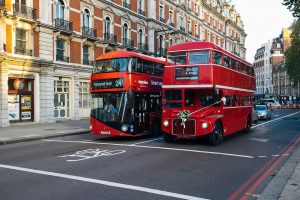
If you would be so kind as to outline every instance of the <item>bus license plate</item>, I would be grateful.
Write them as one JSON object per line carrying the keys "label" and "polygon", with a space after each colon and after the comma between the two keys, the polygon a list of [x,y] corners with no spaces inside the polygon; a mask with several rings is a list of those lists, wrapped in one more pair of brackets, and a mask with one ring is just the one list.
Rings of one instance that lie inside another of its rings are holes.
{"label": "bus license plate", "polygon": [[177,138],[186,139],[190,139],[193,137],[189,135],[179,134],[175,136],[179,137]]}
{"label": "bus license plate", "polygon": [[110,134],[110,131],[101,131],[101,134],[108,135]]}

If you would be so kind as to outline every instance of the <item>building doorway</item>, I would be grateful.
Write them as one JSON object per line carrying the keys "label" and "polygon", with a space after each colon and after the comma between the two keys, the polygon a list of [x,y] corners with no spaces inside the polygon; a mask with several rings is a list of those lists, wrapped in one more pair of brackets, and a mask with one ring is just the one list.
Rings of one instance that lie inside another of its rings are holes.
{"label": "building doorway", "polygon": [[66,79],[59,78],[54,80],[54,117],[60,119],[66,119],[70,118],[70,81]]}

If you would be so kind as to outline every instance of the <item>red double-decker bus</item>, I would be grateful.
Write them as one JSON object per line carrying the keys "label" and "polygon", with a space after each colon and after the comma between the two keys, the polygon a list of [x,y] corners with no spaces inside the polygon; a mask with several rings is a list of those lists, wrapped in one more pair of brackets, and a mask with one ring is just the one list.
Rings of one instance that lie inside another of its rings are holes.
{"label": "red double-decker bus", "polygon": [[252,123],[252,95],[255,91],[255,79],[253,66],[235,55],[209,42],[189,42],[172,46],[168,49],[167,56],[167,62],[165,68],[163,82],[163,101],[162,124],[162,129],[165,141],[168,142],[172,141],[176,138],[195,138],[201,136],[208,135],[210,144],[216,145],[222,142],[224,136],[228,135],[241,130],[250,131]]}
{"label": "red double-decker bus", "polygon": [[92,100],[90,120],[90,133],[94,135],[119,136],[135,136],[145,134],[157,134],[160,132],[161,112],[161,91],[163,70],[164,70],[165,59],[163,60],[134,52],[122,51],[114,51],[102,55],[96,60],[91,77],[91,84],[90,84]]}

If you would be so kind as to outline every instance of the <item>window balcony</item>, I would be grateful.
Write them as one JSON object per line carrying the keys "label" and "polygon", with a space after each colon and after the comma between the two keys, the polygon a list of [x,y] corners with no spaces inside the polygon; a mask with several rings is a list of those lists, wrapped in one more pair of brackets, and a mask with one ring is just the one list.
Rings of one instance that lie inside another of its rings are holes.
{"label": "window balcony", "polygon": [[184,32],[185,32],[185,28],[181,26],[180,25],[180,30]]}
{"label": "window balcony", "polygon": [[69,21],[63,19],[57,18],[55,20],[55,28],[56,28],[62,31],[69,33],[73,32],[73,23]]}
{"label": "window balcony", "polygon": [[190,7],[187,8],[187,9],[190,13],[192,11]]}
{"label": "window balcony", "polygon": [[145,11],[140,9],[138,9],[138,14],[145,16]]}
{"label": "window balcony", "polygon": [[32,56],[33,54],[31,49],[27,49],[18,47],[15,47],[14,50],[15,54],[24,55],[28,56]]}
{"label": "window balcony", "polygon": [[174,27],[174,22],[169,22],[169,25],[173,27]]}
{"label": "window balcony", "polygon": [[122,38],[122,43],[125,48],[133,49],[134,47],[134,41],[127,38]]}
{"label": "window balcony", "polygon": [[85,59],[82,60],[83,65],[87,65],[94,66],[94,61]]}
{"label": "window balcony", "polygon": [[117,35],[112,34],[108,33],[104,33],[104,42],[106,43],[113,44],[117,44]]}
{"label": "window balcony", "polygon": [[[13,13],[16,15],[26,19],[34,20],[36,19],[35,12],[37,10],[30,7],[24,6],[26,5],[17,4],[13,4]],[[4,4],[6,2],[3,0],[0,0],[1,1],[3,1]]]}
{"label": "window balcony", "polygon": [[144,43],[138,43],[138,50],[142,52],[148,52],[148,45]]}
{"label": "window balcony", "polygon": [[0,0],[0,7],[5,7],[5,0]]}
{"label": "window balcony", "polygon": [[123,7],[130,9],[130,4],[124,1],[123,2]]}
{"label": "window balcony", "polygon": [[192,31],[188,31],[188,34],[191,35],[192,35]]}
{"label": "window balcony", "polygon": [[97,33],[96,29],[87,27],[85,26],[83,26],[82,29],[82,35],[85,37],[93,39],[97,39]]}
{"label": "window balcony", "polygon": [[56,61],[60,61],[69,63],[69,57],[67,57],[63,55],[57,54],[56,57]]}
{"label": "window balcony", "polygon": [[160,21],[164,23],[165,23],[165,19],[162,17],[160,17]]}

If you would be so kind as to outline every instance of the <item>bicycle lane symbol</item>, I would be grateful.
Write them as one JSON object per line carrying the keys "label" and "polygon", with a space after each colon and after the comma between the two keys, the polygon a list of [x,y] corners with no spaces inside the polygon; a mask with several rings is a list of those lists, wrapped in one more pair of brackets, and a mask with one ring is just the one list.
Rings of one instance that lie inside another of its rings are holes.
{"label": "bicycle lane symbol", "polygon": [[75,152],[77,153],[67,155],[59,156],[58,157],[64,158],[68,158],[70,157],[75,159],[70,159],[66,161],[72,162],[85,160],[94,158],[107,156],[111,156],[124,153],[127,151],[123,150],[113,150],[113,151],[97,149],[88,149],[84,150]]}

